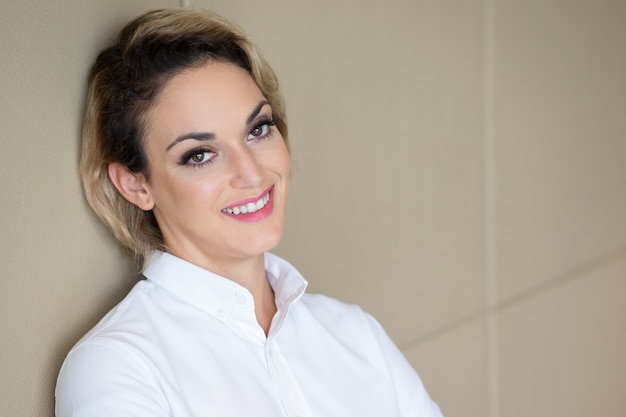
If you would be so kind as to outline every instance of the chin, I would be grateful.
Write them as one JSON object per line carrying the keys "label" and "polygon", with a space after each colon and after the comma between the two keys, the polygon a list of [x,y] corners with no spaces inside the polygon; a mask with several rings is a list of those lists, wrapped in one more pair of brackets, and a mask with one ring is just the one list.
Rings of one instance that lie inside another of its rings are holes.
{"label": "chin", "polygon": [[257,249],[256,253],[264,253],[273,250],[279,244],[282,239],[283,234],[281,229],[280,231],[276,231],[272,233],[265,234],[256,241],[255,245]]}

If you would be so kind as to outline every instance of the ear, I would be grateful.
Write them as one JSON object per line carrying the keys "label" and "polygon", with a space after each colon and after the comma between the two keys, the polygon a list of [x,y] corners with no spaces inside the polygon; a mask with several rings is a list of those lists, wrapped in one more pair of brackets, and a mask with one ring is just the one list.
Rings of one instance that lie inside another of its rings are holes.
{"label": "ear", "polygon": [[151,210],[154,206],[154,202],[148,188],[146,186],[146,181],[144,176],[140,173],[133,173],[120,163],[110,163],[108,166],[108,175],[113,184],[124,198],[142,210],[147,211]]}

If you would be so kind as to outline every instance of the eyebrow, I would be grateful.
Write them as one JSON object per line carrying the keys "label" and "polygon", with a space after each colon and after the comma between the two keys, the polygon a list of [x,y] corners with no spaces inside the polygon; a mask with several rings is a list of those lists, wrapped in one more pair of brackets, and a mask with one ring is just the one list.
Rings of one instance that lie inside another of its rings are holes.
{"label": "eyebrow", "polygon": [[200,141],[204,141],[211,140],[215,138],[215,134],[211,133],[187,133],[176,138],[166,149],[168,152],[172,147],[178,143],[188,139],[192,139]]}
{"label": "eyebrow", "polygon": [[266,100],[262,100],[257,106],[251,113],[248,117],[246,121],[246,124],[250,124],[258,115],[262,109],[265,105],[269,104],[270,103]]}
{"label": "eyebrow", "polygon": [[[210,132],[202,133],[197,133],[193,132],[179,136],[171,143],[167,146],[166,151],[168,151],[174,146],[178,143],[188,139],[192,139],[200,141],[204,141],[211,140],[215,139],[215,134]],[[246,124],[249,125],[258,115],[261,111],[264,106],[270,103],[266,100],[262,100],[246,119]]]}

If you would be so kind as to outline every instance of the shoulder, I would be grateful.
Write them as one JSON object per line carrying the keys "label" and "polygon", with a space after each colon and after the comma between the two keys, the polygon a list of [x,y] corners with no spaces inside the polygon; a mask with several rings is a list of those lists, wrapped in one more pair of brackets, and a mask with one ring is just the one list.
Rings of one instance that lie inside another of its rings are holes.
{"label": "shoulder", "polygon": [[73,380],[84,372],[95,373],[106,372],[117,367],[127,368],[131,365],[138,368],[142,362],[139,357],[141,351],[138,347],[136,341],[141,331],[141,320],[136,319],[144,313],[141,305],[145,303],[143,299],[151,291],[152,285],[149,281],[139,281],[122,300],[115,306],[90,330],[74,345],[66,357],[60,374],[71,374]]}
{"label": "shoulder", "polygon": [[300,300],[302,304],[312,311],[314,311],[318,317],[338,318],[337,316],[354,319],[363,318],[366,314],[358,305],[347,303],[331,297],[321,294],[315,294],[305,293]]}
{"label": "shoulder", "polygon": [[90,330],[77,342],[73,349],[74,350],[83,345],[95,342],[103,344],[108,344],[107,340],[114,335],[118,335],[122,332],[134,322],[134,316],[142,314],[142,304],[145,304],[145,299],[150,297],[149,294],[155,285],[147,280],[143,280],[136,283],[129,293],[115,306]]}
{"label": "shoulder", "polygon": [[65,359],[58,376],[56,388],[56,409],[59,416],[70,416],[143,415],[135,407],[137,396],[150,399],[149,404],[156,409],[166,408],[157,382],[158,378],[157,372],[151,361],[146,357],[138,343],[132,323],[137,322],[136,317],[138,313],[135,303],[149,290],[150,284],[142,281],[136,285],[126,297],[115,307],[72,348]]}
{"label": "shoulder", "polygon": [[356,305],[345,303],[327,296],[314,294],[306,294],[301,298],[302,305],[325,329],[334,339],[339,341],[353,353],[376,369],[377,379],[386,374],[394,391],[394,396],[401,411],[401,415],[442,417],[438,407],[429,397],[417,373],[376,319]]}
{"label": "shoulder", "polygon": [[380,326],[376,320],[359,306],[355,304],[350,304],[322,294],[313,294],[305,293],[300,300],[301,307],[307,311],[310,316],[324,327],[340,338],[346,337],[353,340],[358,340],[364,343],[372,344],[377,338],[376,330]]}
{"label": "shoulder", "polygon": [[122,344],[108,343],[99,343],[94,340],[76,346],[67,357],[58,376],[55,392],[57,416],[79,416],[102,417],[113,415],[163,415],[168,406],[159,384],[155,371],[144,358],[135,351],[127,349]]}
{"label": "shoulder", "polygon": [[75,344],[66,357],[63,367],[72,367],[76,364],[91,363],[95,365],[104,363],[117,362],[128,362],[127,358],[134,356],[130,335],[137,332],[133,327],[133,323],[138,323],[135,319],[139,313],[137,305],[142,303],[141,298],[150,291],[152,284],[146,281],[140,281],[132,288],[130,292]]}

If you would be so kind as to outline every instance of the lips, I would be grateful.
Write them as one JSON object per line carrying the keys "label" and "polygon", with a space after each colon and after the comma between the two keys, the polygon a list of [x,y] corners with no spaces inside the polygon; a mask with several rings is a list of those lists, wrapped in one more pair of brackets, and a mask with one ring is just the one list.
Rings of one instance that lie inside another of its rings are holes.
{"label": "lips", "polygon": [[273,190],[273,185],[263,192],[260,196],[253,198],[240,201],[226,208],[222,209],[222,213],[223,212],[230,215],[236,216],[255,213],[263,209],[269,203],[271,191]]}

